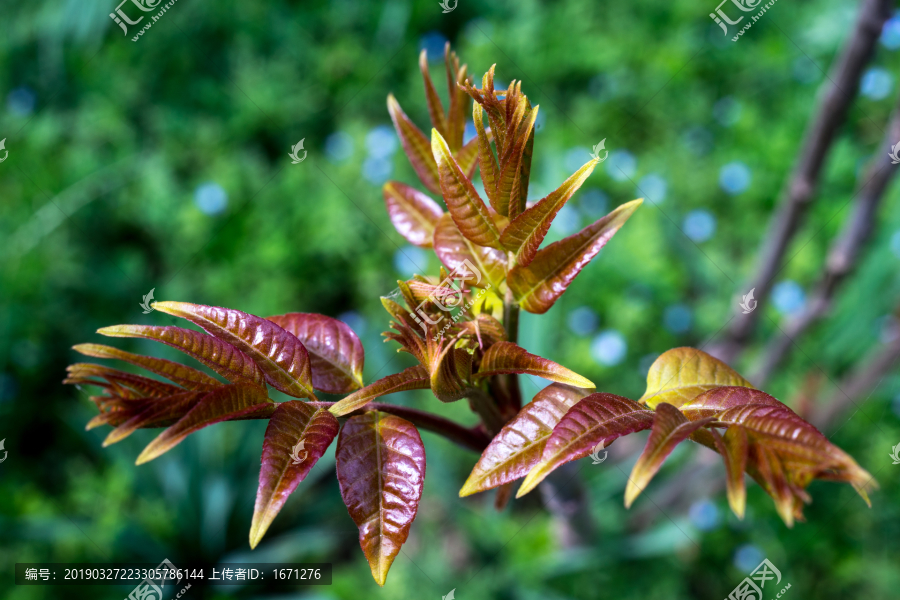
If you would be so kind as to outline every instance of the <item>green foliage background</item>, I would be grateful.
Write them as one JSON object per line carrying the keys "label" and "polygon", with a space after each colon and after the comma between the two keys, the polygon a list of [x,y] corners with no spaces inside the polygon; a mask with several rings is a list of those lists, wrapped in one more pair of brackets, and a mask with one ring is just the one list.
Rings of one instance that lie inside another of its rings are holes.
{"label": "green foliage background", "polygon": [[[226,306],[261,315],[294,311],[357,315],[366,349],[367,382],[409,364],[378,338],[387,321],[378,298],[396,288],[400,250],[422,261],[390,227],[378,185],[364,177],[369,133],[390,123],[384,100],[391,91],[421,128],[428,122],[416,60],[423,41],[449,39],[477,77],[495,62],[501,82],[516,78],[543,115],[536,141],[531,197],[541,198],[588,158],[587,149],[605,137],[610,150],[627,149],[637,161],[634,181],[653,172],[667,181],[665,200],[650,198],[548,315],[523,318],[522,344],[596,381],[598,389],[637,398],[652,357],[673,346],[706,344],[726,323],[735,309],[826,72],[850,28],[857,4],[846,0],[778,3],[735,44],[706,15],[716,7],[687,0],[619,2],[585,0],[460,2],[454,12],[443,14],[437,0],[216,2],[180,0],[135,43],[108,18],[112,1],[54,0],[0,5],[0,131],[10,155],[0,169],[0,432],[10,456],[0,467],[0,598],[124,598],[129,589],[104,587],[14,587],[11,576],[15,562],[186,561],[324,561],[334,563],[334,586],[283,591],[191,589],[190,598],[438,598],[455,588],[457,598],[633,599],[722,598],[765,556],[780,568],[793,598],[895,598],[900,585],[900,467],[890,465],[889,449],[900,441],[900,378],[894,371],[827,435],[876,476],[882,487],[868,510],[849,487],[816,482],[806,522],[788,531],[759,487],[750,486],[748,517],[740,523],[729,512],[721,488],[722,468],[709,468],[709,489],[696,489],[694,505],[671,505],[654,495],[707,450],[680,449],[630,513],[621,506],[625,476],[641,448],[643,436],[617,442],[601,467],[579,464],[600,535],[592,549],[563,551],[554,522],[534,495],[495,514],[490,493],[460,501],[456,494],[477,457],[427,432],[428,472],[419,516],[383,590],[374,585],[334,479],[332,449],[293,496],[256,552],[247,544],[264,422],[242,422],[209,427],[151,464],[135,468],[132,460],[155,433],[144,430],[108,450],[100,447],[105,431],[83,431],[93,411],[86,393],[60,384],[75,343],[101,340],[94,330],[115,323],[170,324],[160,313],[142,314],[138,302],[153,287],[156,298]],[[898,191],[891,187],[873,236],[830,317],[803,338],[768,389],[793,406],[808,374],[825,372],[816,398],[830,397],[842,375],[882,347],[884,319],[898,303]],[[881,43],[872,64],[894,75],[886,98],[859,97],[829,159],[820,192],[779,276],[809,289],[823,265],[825,251],[844,221],[859,169],[881,146],[884,126],[897,94],[898,53]],[[608,195],[608,209],[641,195],[631,180],[617,181],[602,164],[586,186]],[[598,333],[616,330],[628,344],[622,362],[604,367],[590,351]],[[748,368],[785,315],[761,301],[761,329],[739,370]],[[753,178],[744,193],[729,196],[718,183],[722,167],[736,160],[748,166]],[[694,243],[684,234],[684,218],[698,208],[715,218],[716,230],[709,240]],[[394,398],[472,423],[464,403],[443,406],[425,394],[409,393]],[[225,211],[211,215],[198,209],[196,190],[212,181],[228,194]],[[567,325],[571,311],[584,305],[600,317],[597,330],[580,336]],[[390,155],[391,179],[418,184],[401,150]],[[340,131],[352,139],[352,152],[340,161],[329,155],[327,139]],[[666,327],[666,310],[677,305],[689,309],[689,327]],[[574,197],[568,219],[592,220],[584,191]],[[303,137],[309,158],[292,166],[286,152]],[[173,358],[166,348],[136,342],[120,346]]]}

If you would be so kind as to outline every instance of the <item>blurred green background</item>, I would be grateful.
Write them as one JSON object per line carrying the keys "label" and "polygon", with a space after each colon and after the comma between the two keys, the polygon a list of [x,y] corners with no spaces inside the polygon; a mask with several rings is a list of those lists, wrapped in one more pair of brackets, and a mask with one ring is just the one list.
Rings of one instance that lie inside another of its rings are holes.
{"label": "blurred green background", "polygon": [[[424,499],[408,540],[382,590],[373,582],[334,479],[333,447],[294,494],[258,549],[251,553],[247,542],[265,422],[236,422],[205,429],[153,463],[135,468],[134,458],[156,432],[143,430],[109,449],[100,448],[106,430],[83,430],[94,411],[85,391],[61,385],[74,343],[103,341],[94,330],[116,323],[170,324],[171,318],[139,308],[142,295],[236,308],[262,316],[299,310],[342,317],[366,344],[366,382],[410,364],[379,338],[388,321],[378,299],[414,272],[437,272],[435,256],[410,246],[392,229],[379,190],[388,178],[420,186],[394,135],[384,100],[391,91],[423,130],[428,122],[416,56],[423,47],[437,60],[447,39],[477,77],[495,63],[500,84],[516,79],[540,110],[530,197],[541,198],[587,160],[590,147],[605,138],[610,157],[559,215],[550,236],[558,240],[640,194],[649,199],[546,316],[523,315],[521,343],[595,381],[600,390],[638,398],[652,359],[673,346],[706,344],[732,316],[827,71],[850,29],[858,4],[847,0],[778,3],[735,44],[707,17],[715,2],[643,0],[636,3],[584,0],[470,2],[444,15],[437,0],[216,2],[180,0],[135,43],[108,17],[113,1],[60,0],[0,4],[0,132],[10,156],[0,166],[0,433],[9,455],[0,466],[0,597],[6,599],[125,598],[127,587],[13,587],[15,562],[332,561],[334,585],[283,591],[191,588],[187,598],[439,598],[455,587],[457,599],[723,598],[766,556],[781,570],[791,599],[897,598],[900,581],[900,466],[890,466],[889,449],[900,441],[900,376],[894,371],[825,433],[880,480],[871,510],[845,485],[815,482],[806,522],[787,530],[760,488],[750,485],[748,515],[742,523],[727,510],[720,463],[706,448],[681,447],[630,512],[622,507],[624,481],[647,436],[635,435],[612,446],[603,465],[578,464],[597,536],[585,549],[565,548],[558,524],[534,494],[496,513],[491,493],[460,500],[456,495],[477,456],[423,432],[429,460]],[[900,17],[888,22],[824,172],[820,193],[788,256],[749,353],[735,367],[746,370],[779,324],[801,309],[848,208],[860,168],[882,148],[883,129],[898,94]],[[891,187],[869,243],[830,316],[804,336],[767,389],[794,408],[811,374],[826,372],[812,401],[830,396],[841,377],[889,342],[900,291],[900,193]],[[388,398],[473,423],[464,402],[446,406],[417,391]],[[674,498],[663,494],[699,463],[706,475]],[[167,347],[125,340],[119,347],[177,359]],[[302,138],[309,158],[294,166],[286,154]],[[446,91],[441,63],[431,65],[438,89]],[[528,398],[543,384],[523,379]]]}

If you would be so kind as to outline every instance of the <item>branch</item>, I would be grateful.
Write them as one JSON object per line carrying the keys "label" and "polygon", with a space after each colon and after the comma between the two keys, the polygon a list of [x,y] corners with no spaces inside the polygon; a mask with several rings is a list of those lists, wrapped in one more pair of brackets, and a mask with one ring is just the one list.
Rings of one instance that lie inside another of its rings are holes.
{"label": "branch", "polygon": [[[756,298],[760,301],[768,296],[774,278],[782,266],[784,254],[797,231],[813,198],[823,165],[838,131],[845,120],[848,109],[856,94],[863,69],[870,59],[885,22],[891,14],[893,4],[888,0],[863,0],[854,29],[830,75],[824,83],[815,117],[808,126],[796,165],[781,198],[778,212],[771,221],[769,231],[760,248],[761,253],[756,272],[744,289],[756,289]],[[759,314],[754,311],[747,314],[737,313],[724,340],[712,353],[727,363],[732,363],[743,350],[749,339]]]}
{"label": "branch", "polygon": [[[480,427],[467,428],[457,423],[434,414],[411,408],[390,404],[370,402],[362,407],[346,415],[347,417],[357,415],[370,410],[375,410],[395,415],[405,419],[409,421],[418,427],[438,434],[461,446],[481,453],[492,440]],[[310,402],[309,404],[322,408],[328,408],[336,403],[330,402]]]}
{"label": "branch", "polygon": [[812,423],[821,429],[825,429],[850,406],[856,406],[856,401],[869,391],[875,389],[884,377],[895,368],[900,357],[900,335],[870,359],[861,361],[860,366],[841,382],[838,389],[828,401],[823,404],[821,409],[813,414]]}
{"label": "branch", "polygon": [[900,139],[900,105],[898,105],[889,124],[884,144],[879,145],[875,155],[863,178],[864,182],[854,195],[856,199],[852,213],[844,224],[842,232],[832,245],[822,274],[814,292],[802,313],[789,322],[782,333],[767,345],[756,373],[751,379],[762,387],[775,369],[782,361],[798,337],[816,321],[822,318],[829,310],[838,287],[855,267],[861,249],[873,230],[876,214],[885,194],[885,190],[897,171],[885,149],[892,146],[893,142]]}

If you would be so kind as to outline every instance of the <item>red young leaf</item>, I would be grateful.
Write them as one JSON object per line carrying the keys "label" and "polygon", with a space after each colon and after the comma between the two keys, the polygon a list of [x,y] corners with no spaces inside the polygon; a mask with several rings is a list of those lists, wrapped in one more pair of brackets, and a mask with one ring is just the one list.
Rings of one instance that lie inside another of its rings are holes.
{"label": "red young leaf", "polygon": [[476,137],[467,143],[456,153],[455,157],[461,169],[467,178],[471,180],[474,174],[475,168],[478,163],[479,151],[479,142]]}
{"label": "red young leaf", "polygon": [[459,86],[467,80],[467,66],[460,67],[458,58],[455,52],[450,51],[449,41],[445,46],[445,63],[450,102],[447,120],[447,133],[445,137],[451,149],[455,152],[462,147],[468,109],[469,98]]}
{"label": "red young leaf", "polygon": [[594,159],[590,161],[564,182],[560,187],[514,219],[501,235],[501,243],[507,250],[516,254],[516,260],[518,264],[526,266],[533,260],[556,215],[562,207],[580,187],[598,164],[598,160]]}
{"label": "red young leaf", "polygon": [[423,133],[406,115],[392,94],[387,99],[388,109],[403,148],[421,182],[430,192],[440,195],[441,191],[440,181],[436,164],[429,141]]}
{"label": "red young leaf", "polygon": [[635,200],[619,207],[611,213],[585,228],[580,232],[554,243],[539,251],[528,266],[517,265],[510,270],[507,282],[517,301],[525,311],[541,314],[547,311],[563,293],[581,271],[627,220],[643,200]]}
{"label": "red young leaf", "polygon": [[416,389],[430,389],[430,376],[428,371],[425,367],[418,365],[406,369],[402,372],[385,377],[357,391],[331,406],[329,410],[336,416],[343,416],[360,408],[379,397],[393,393]]}
{"label": "red young leaf", "polygon": [[474,103],[473,116],[477,137],[469,143],[477,141],[478,145],[478,159],[482,181],[491,206],[499,213],[502,209],[499,203],[499,195],[496,189],[496,184],[500,174],[500,167],[491,147],[490,140],[485,129],[483,121],[484,110],[480,104]]}
{"label": "red young leaf", "polygon": [[[868,504],[867,490],[878,487],[873,477],[858,465],[854,459],[833,444],[813,426],[805,421],[776,399],[762,391],[744,387],[718,387],[704,393],[682,405],[681,410],[690,419],[712,418],[716,427],[728,427],[726,439],[733,428],[741,428],[747,436],[747,471],[775,501],[778,512],[788,526],[792,525],[794,519],[802,518],[802,504],[810,500],[805,489],[813,479],[823,479],[850,483]],[[726,450],[731,456],[725,461],[738,461],[740,457],[733,454],[742,451],[740,444],[730,448],[726,443]],[[712,447],[721,451],[714,442]]]}
{"label": "red young leaf", "polygon": [[476,281],[466,282],[470,285],[484,288],[489,284],[495,288],[499,288],[506,279],[507,265],[507,259],[505,253],[499,250],[478,245],[472,242],[461,233],[450,215],[445,213],[438,222],[435,228],[434,239],[434,246],[435,252],[442,263],[452,272],[466,265],[464,261],[468,261],[478,270]]}
{"label": "red young leaf", "polygon": [[591,381],[564,367],[548,359],[531,354],[514,343],[510,342],[498,342],[490,347],[483,357],[479,370],[475,375],[476,379],[501,374],[526,374],[538,376],[549,380],[581,388],[595,389],[595,385]]}
{"label": "red young leaf", "polygon": [[262,453],[259,485],[250,533],[250,547],[255,548],[290,495],[305,478],[336,436],[339,429],[339,422],[328,410],[315,408],[306,403],[298,401],[288,401],[279,404],[273,413],[266,430]]}
{"label": "red young leaf", "polygon": [[233,420],[259,416],[260,417],[271,415],[275,408],[275,404],[268,397],[265,389],[252,384],[237,383],[224,386],[203,396],[198,403],[177,422],[165,430],[146,447],[137,459],[136,464],[140,465],[154,459],[173,448],[189,435],[207,426],[226,420]]}
{"label": "red young leaf", "polygon": [[268,319],[299,339],[308,351],[312,373],[312,383],[314,388],[330,394],[348,393],[363,386],[362,374],[364,363],[364,349],[359,339],[349,326],[339,320],[324,315],[311,313],[288,313],[283,315],[268,317]]}
{"label": "red young leaf", "polygon": [[112,384],[120,387],[123,386],[135,392],[134,396],[147,397],[164,397],[185,391],[184,389],[174,385],[101,365],[89,363],[77,363],[67,367],[70,379],[65,380],[64,383],[95,383],[94,381],[85,379],[87,377],[102,377]]}
{"label": "red young leaf", "polygon": [[718,451],[723,458],[726,470],[727,495],[730,507],[739,519],[743,519],[746,505],[746,491],[744,473],[747,467],[748,455],[748,437],[745,429],[741,427],[729,427],[723,437],[714,429],[708,429],[713,437]]}
{"label": "red young leaf", "polygon": [[175,394],[166,398],[156,399],[150,402],[141,410],[117,426],[107,437],[102,444],[105,447],[123,440],[137,429],[167,426],[172,425],[180,419],[205,396],[205,392],[191,391]]}
{"label": "red young leaf", "polygon": [[383,194],[388,213],[392,223],[398,232],[408,241],[412,244],[424,248],[432,248],[432,239],[435,226],[444,212],[437,203],[423,193],[402,183],[394,181],[390,181],[383,185]]}
{"label": "red young leaf", "polygon": [[494,438],[484,451],[459,493],[463,497],[508,483],[526,475],[531,468],[539,462],[547,440],[550,436],[554,427],[570,408],[588,394],[586,390],[555,383],[540,391]]}
{"label": "red young leaf", "polygon": [[722,361],[698,349],[687,347],[669,349],[655,360],[648,372],[646,391],[639,401],[653,408],[662,401],[677,407],[707,391],[721,386],[742,386],[752,388],[753,386],[734,370]]}
{"label": "red young leaf", "polygon": [[369,562],[373,577],[380,586],[384,585],[389,568],[408,536],[410,527],[415,517],[423,488],[426,465],[424,446],[414,425],[398,417],[373,410],[362,415],[350,418],[341,431],[336,449],[337,474],[341,495],[350,515],[359,528],[360,545]]}
{"label": "red young leaf", "polygon": [[242,382],[250,382],[265,387],[265,376],[251,358],[233,346],[214,337],[199,332],[178,327],[167,326],[119,325],[99,329],[97,333],[112,337],[121,337],[144,338],[158,341],[178,349],[199,361],[226,379],[235,383]]}
{"label": "red young leaf", "polygon": [[697,430],[713,421],[713,418],[707,418],[696,421],[690,421],[675,407],[666,403],[661,403],[657,405],[650,436],[643,452],[633,468],[626,487],[625,496],[625,507],[629,507],[658,471],[664,461],[671,453],[677,445],[689,437]]}
{"label": "red young leaf", "polygon": [[453,156],[446,142],[436,130],[432,130],[432,149],[440,176],[440,182],[443,198],[454,221],[462,234],[469,240],[480,245],[500,249],[499,232],[486,206],[469,179],[465,175]]}
{"label": "red young leaf", "polygon": [[501,208],[498,212],[514,219],[521,213],[524,203],[520,193],[522,170],[522,161],[529,141],[531,137],[539,106],[535,106],[528,113],[527,118],[516,137],[507,137],[509,144],[504,150],[500,163],[500,172],[497,183],[498,202]]}
{"label": "red young leaf", "polygon": [[167,378],[187,389],[207,391],[223,385],[220,381],[202,372],[187,366],[172,361],[130,353],[113,347],[100,344],[87,343],[73,346],[73,349],[82,354],[97,358],[117,359],[130,363]]}
{"label": "red young leaf", "polygon": [[606,448],[619,437],[650,428],[653,422],[653,412],[633,401],[623,397],[605,393],[594,393],[575,404],[556,425],[547,441],[539,463],[530,470],[516,496],[520,497],[531,491],[554,470],[565,463],[588,456],[601,442]]}
{"label": "red young leaf", "polygon": [[[419,66],[423,77],[429,113],[434,128],[438,130],[443,136],[447,137],[447,124],[443,106],[431,79],[428,69],[427,51],[423,49],[419,56]],[[451,87],[451,93],[453,92]]]}
{"label": "red young leaf", "polygon": [[251,358],[265,374],[266,381],[278,390],[295,397],[303,397],[316,400],[313,390],[309,357],[306,349],[296,337],[270,321],[238,310],[179,302],[155,302],[152,306],[159,311],[186,319],[196,324],[215,337],[239,349]]}

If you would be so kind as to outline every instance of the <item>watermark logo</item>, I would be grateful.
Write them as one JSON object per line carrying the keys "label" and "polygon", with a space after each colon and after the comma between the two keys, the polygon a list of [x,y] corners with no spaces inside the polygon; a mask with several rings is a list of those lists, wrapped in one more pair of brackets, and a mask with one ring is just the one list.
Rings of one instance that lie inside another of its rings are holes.
{"label": "watermark logo", "polygon": [[752,312],[756,308],[758,303],[754,298],[754,294],[755,288],[752,288],[748,294],[742,296],[742,301],[739,306],[743,309],[743,314],[748,314]]}
{"label": "watermark logo", "polygon": [[435,326],[446,319],[449,315],[430,315],[428,311],[430,305],[445,313],[451,313],[454,309],[458,309],[457,313],[448,319],[447,323],[443,327],[434,337],[435,342],[454,324],[491,288],[491,284],[487,284],[474,299],[464,303],[465,283],[474,279],[474,286],[481,282],[482,274],[469,260],[464,259],[462,264],[458,265],[434,290],[431,294],[416,307],[415,312],[408,313],[422,328],[427,337],[429,324]]}
{"label": "watermark logo", "polygon": [[0,151],[3,151],[4,153],[2,158],[0,158],[0,163],[4,162],[7,158],[9,153],[8,152],[5,148],[5,144],[6,138],[2,139],[4,140],[0,140]]}
{"label": "watermark logo", "polygon": [[[891,456],[894,465],[900,464],[900,444],[893,447]],[[0,441],[0,449],[2,449],[2,441]]]}
{"label": "watermark logo", "polygon": [[443,9],[444,14],[451,12],[456,8],[458,4],[458,0],[454,0],[454,2],[452,6],[449,5],[449,0],[443,0],[439,4]]}
{"label": "watermark logo", "polygon": [[454,600],[455,598],[455,588],[454,588],[446,595],[442,596],[442,600]]}
{"label": "watermark logo", "polygon": [[152,288],[149,293],[143,296],[143,301],[139,305],[143,310],[143,314],[148,314],[156,309],[154,309],[148,305],[154,300],[154,292],[155,288]]}
{"label": "watermark logo", "polygon": [[[292,146],[291,153],[288,153],[292,160],[292,164],[298,164],[303,161],[306,157],[307,153],[303,146],[305,139],[306,138],[302,138],[296,145]],[[303,155],[301,158],[298,154],[299,150],[303,150]]]}
{"label": "watermark logo", "polygon": [[[140,11],[145,12],[151,12],[158,11],[158,13],[150,16],[151,21],[146,23],[131,40],[135,42],[172,7],[177,0],[170,0],[162,5],[163,0],[130,0]],[[123,12],[122,8],[129,0],[123,0],[116,8],[114,13],[110,13],[110,18],[122,28],[124,35],[128,36],[128,25],[137,25],[143,20],[145,15],[140,16],[137,20],[132,20]]]}
{"label": "watermark logo", "polygon": [[[900,164],[900,156],[898,156],[898,152],[900,152],[900,141],[898,143],[892,146],[889,155],[891,159],[892,164]],[[0,149],[2,149],[2,142],[0,142]]]}
{"label": "watermark logo", "polygon": [[[750,15],[750,22],[748,22],[733,36],[731,41],[736,42],[755,22],[759,20],[768,9],[772,7],[777,0],[770,0],[765,4],[761,6],[762,0],[730,0],[741,12],[750,12],[758,10],[757,15]],[[721,27],[725,36],[729,35],[729,25],[737,25],[744,20],[744,14],[735,20],[731,20],[723,11],[721,7],[729,1],[723,0],[716,8],[715,13],[710,13],[710,17]]]}
{"label": "watermark logo", "polygon": [[[607,457],[608,451],[605,450],[605,440],[601,440],[598,444],[594,446],[590,455],[593,465],[599,464],[605,461]],[[600,451],[603,451],[603,455],[602,458],[598,455]]]}
{"label": "watermark logo", "polygon": [[[170,582],[175,584],[180,583],[184,571],[176,568],[168,559],[164,559],[156,569],[149,570],[152,577],[149,577],[139,584],[129,595],[125,600],[164,600],[163,589]],[[191,585],[189,584],[174,597],[179,599]]]}
{"label": "watermark logo", "polygon": [[[596,160],[600,162],[605,161],[608,156],[608,151],[605,150],[605,145],[606,137],[600,142],[593,146],[593,150],[590,155]],[[599,155],[600,151],[604,151],[604,155],[601,159]]]}
{"label": "watermark logo", "polygon": [[291,457],[294,465],[300,464],[306,460],[308,453],[305,449],[305,441],[301,439],[292,449]]}
{"label": "watermark logo", "polygon": [[[749,577],[746,577],[729,595],[725,600],[762,600],[763,596],[763,590],[767,582],[774,581],[774,587],[780,584],[782,577],[780,572],[768,559],[764,559],[754,570]],[[780,598],[792,586],[789,582],[775,597]]]}
{"label": "watermark logo", "polygon": [[4,451],[3,452],[2,458],[0,458],[0,463],[4,462],[7,458],[8,452],[6,451],[4,446],[5,442],[5,438],[2,440],[0,440],[0,451]]}

